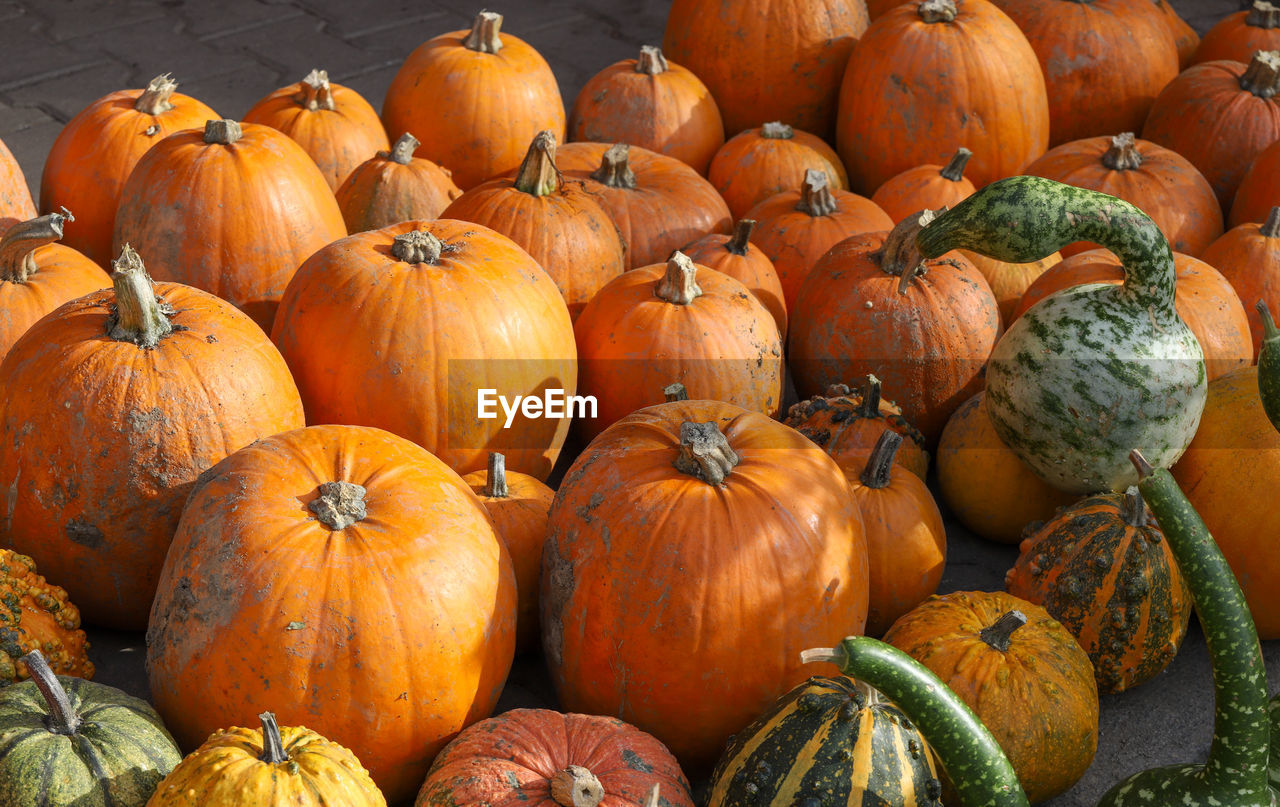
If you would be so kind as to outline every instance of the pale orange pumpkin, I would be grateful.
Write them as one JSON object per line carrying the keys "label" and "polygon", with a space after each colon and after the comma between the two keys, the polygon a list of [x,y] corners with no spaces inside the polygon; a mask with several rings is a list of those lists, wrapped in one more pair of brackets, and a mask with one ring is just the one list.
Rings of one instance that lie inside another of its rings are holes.
{"label": "pale orange pumpkin", "polygon": [[1280,311],[1280,206],[1273,207],[1266,221],[1262,224],[1247,222],[1237,225],[1213,242],[1203,253],[1202,260],[1216,268],[1235,290],[1247,315],[1253,343],[1253,357],[1255,362],[1260,351],[1265,328],[1255,304],[1262,299],[1272,311]]}
{"label": "pale orange pumpkin", "polygon": [[682,247],[682,251],[694,262],[724,273],[742,282],[769,310],[784,338],[787,331],[787,318],[784,292],[772,262],[759,247],[749,241],[757,223],[751,219],[741,219],[736,223],[733,235],[711,233]]}
{"label": "pale orange pumpkin", "polygon": [[836,152],[819,137],[781,122],[771,122],[735,135],[716,152],[708,171],[708,179],[724,199],[735,218],[742,218],[756,205],[777,194],[793,189],[797,177],[803,177],[809,170],[825,172],[833,189],[848,189],[848,180],[844,166]]}
{"label": "pale orange pumpkin", "polygon": [[908,169],[884,182],[870,199],[883,209],[896,224],[909,215],[924,209],[937,210],[944,207],[952,207],[975,191],[974,184],[963,175],[964,169],[973,154],[968,148],[960,147],[946,165],[927,164]]}
{"label": "pale orange pumpkin", "polygon": [[451,172],[424,158],[412,156],[419,142],[411,133],[405,132],[389,151],[380,151],[372,158],[357,166],[337,190],[336,197],[349,233],[355,233],[378,229],[406,220],[430,220],[438,217],[441,211],[463,193],[452,180]]}

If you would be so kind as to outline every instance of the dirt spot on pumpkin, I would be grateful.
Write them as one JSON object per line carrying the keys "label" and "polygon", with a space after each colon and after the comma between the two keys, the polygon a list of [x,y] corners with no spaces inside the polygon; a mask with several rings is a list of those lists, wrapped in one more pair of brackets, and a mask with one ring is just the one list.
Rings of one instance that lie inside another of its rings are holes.
{"label": "dirt spot on pumpkin", "polygon": [[629,748],[625,748],[621,750],[621,755],[624,761],[629,768],[645,773],[653,773],[653,768],[642,757],[633,750]]}
{"label": "dirt spot on pumpkin", "polygon": [[553,531],[548,537],[544,546],[543,559],[545,578],[540,589],[540,597],[543,614],[544,646],[550,666],[554,669],[562,666],[563,654],[563,628],[562,619],[564,608],[572,596],[575,586],[573,566],[569,559],[561,555],[558,548],[557,533]]}
{"label": "dirt spot on pumpkin", "polygon": [[65,527],[65,533],[69,540],[93,550],[100,550],[105,544],[105,536],[101,530],[81,517],[77,516],[67,523]]}

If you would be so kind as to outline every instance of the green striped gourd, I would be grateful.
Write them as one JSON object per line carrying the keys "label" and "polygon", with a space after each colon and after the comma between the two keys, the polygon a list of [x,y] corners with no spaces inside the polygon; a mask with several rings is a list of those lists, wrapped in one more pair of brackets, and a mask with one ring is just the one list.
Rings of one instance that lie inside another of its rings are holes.
{"label": "green striped gourd", "polygon": [[1136,449],[1130,455],[1140,477],[1139,488],[1161,526],[1190,589],[1199,620],[1206,638],[1212,666],[1215,703],[1214,732],[1207,763],[1166,766],[1143,771],[1112,787],[1098,804],[1102,807],[1273,807],[1280,795],[1269,783],[1268,772],[1271,741],[1271,718],[1267,696],[1267,679],[1257,632],[1240,586],[1212,536],[1167,469],[1154,469]]}
{"label": "green striped gourd", "polygon": [[1264,332],[1258,363],[1258,382],[1261,401],[1268,418],[1276,428],[1280,430],[1280,333],[1264,301],[1259,300],[1256,305],[1262,320]]}
{"label": "green striped gourd", "polygon": [[1028,799],[1012,766],[998,743],[983,723],[965,703],[929,669],[904,652],[882,641],[863,636],[845,638],[836,648],[820,648],[803,651],[802,662],[833,662],[844,673],[879,691],[899,708],[924,736],[948,775],[959,799],[958,807],[1029,807]]}
{"label": "green striped gourd", "polygon": [[0,806],[18,807],[143,807],[164,777],[181,761],[181,753],[156,713],[147,703],[112,687],[76,678],[55,676],[38,649],[22,657],[32,679],[0,689]]}
{"label": "green striped gourd", "polygon": [[809,804],[858,805],[871,803],[923,807],[940,807],[941,784],[925,741],[903,713],[872,687],[849,678],[812,677],[780,698],[773,708],[732,739],[713,773],[708,807],[790,807]]}
{"label": "green striped gourd", "polygon": [[987,404],[992,423],[1001,439],[1049,485],[1076,494],[1124,490],[1137,480],[1126,456],[1131,447],[1140,446],[1158,467],[1168,467],[1183,453],[1198,426],[1208,390],[1201,345],[1174,308],[1175,270],[1169,243],[1153,221],[1137,207],[1115,197],[1037,177],[1015,176],[991,183],[921,229],[916,244],[923,256],[933,258],[960,247],[1007,262],[1023,263],[1037,260],[1076,240],[1104,245],[1121,259],[1127,276],[1122,286],[1087,284],[1060,291],[1039,302],[1012,324],[993,350],[986,374]]}
{"label": "green striped gourd", "polygon": [[1269,775],[1270,785],[1280,798],[1280,694],[1277,694],[1270,703],[1271,735],[1270,742]]}

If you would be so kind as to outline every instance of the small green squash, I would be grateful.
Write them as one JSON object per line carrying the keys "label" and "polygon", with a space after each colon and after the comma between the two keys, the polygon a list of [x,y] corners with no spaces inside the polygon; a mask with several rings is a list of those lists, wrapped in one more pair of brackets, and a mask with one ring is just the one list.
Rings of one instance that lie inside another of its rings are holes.
{"label": "small green squash", "polygon": [[1258,362],[1258,384],[1262,404],[1268,418],[1276,428],[1280,430],[1280,332],[1264,301],[1259,300],[1256,305],[1262,320],[1264,331]]}
{"label": "small green squash", "polygon": [[0,805],[7,807],[144,807],[160,782],[181,760],[181,753],[154,710],[148,704],[117,689],[77,678],[55,676],[38,649],[22,657],[32,679],[0,689]]}

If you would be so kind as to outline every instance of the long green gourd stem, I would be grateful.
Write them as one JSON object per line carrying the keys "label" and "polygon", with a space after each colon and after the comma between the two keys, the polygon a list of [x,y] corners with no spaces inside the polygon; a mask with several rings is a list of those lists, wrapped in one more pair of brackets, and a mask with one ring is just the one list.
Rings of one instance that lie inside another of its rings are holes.
{"label": "long green gourd stem", "polygon": [[1028,807],[1029,802],[1017,776],[1002,749],[985,725],[955,693],[929,669],[904,652],[884,642],[865,636],[846,637],[837,647],[806,650],[801,655],[802,663],[834,662],[844,673],[875,688],[896,705],[917,727],[933,749],[950,777],[960,799],[960,807]]}
{"label": "long green gourd stem", "polygon": [[1260,396],[1266,415],[1276,429],[1280,431],[1280,332],[1264,300],[1257,300],[1256,307],[1261,317],[1264,331],[1258,362],[1258,384]]}
{"label": "long green gourd stem", "polygon": [[916,245],[925,258],[936,258],[953,249],[964,248],[1005,262],[1024,263],[1039,260],[1078,240],[1096,243],[1110,249],[1121,261],[1127,275],[1123,286],[1139,303],[1165,315],[1174,313],[1175,275],[1172,252],[1164,235],[1147,214],[1130,203],[1111,196],[1038,177],[1015,176],[993,182],[937,217],[917,234]]}

